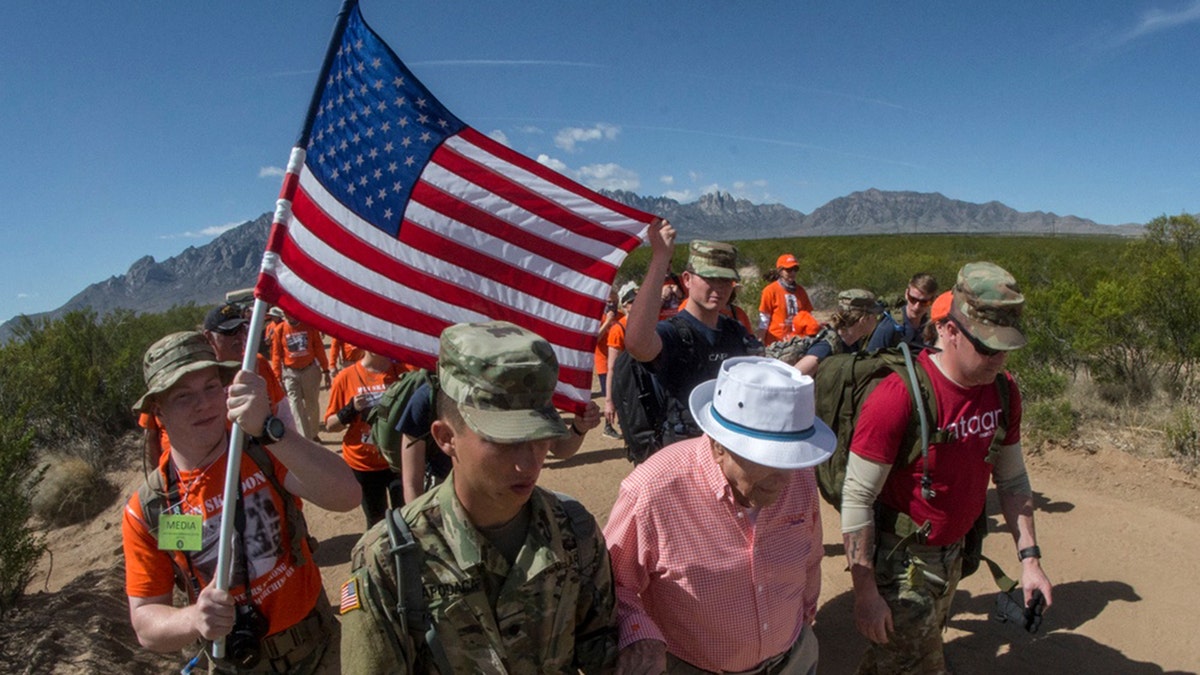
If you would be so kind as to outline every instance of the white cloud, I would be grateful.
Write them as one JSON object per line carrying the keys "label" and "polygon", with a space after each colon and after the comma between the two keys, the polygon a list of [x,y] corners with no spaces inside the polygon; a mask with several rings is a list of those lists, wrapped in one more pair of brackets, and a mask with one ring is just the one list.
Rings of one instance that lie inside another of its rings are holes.
{"label": "white cloud", "polygon": [[659,178],[660,182],[666,185],[673,185],[675,180],[673,176],[669,175],[664,175]]}
{"label": "white cloud", "polygon": [[570,127],[561,129],[556,133],[554,142],[557,147],[568,152],[574,152],[578,143],[605,140],[615,140],[620,130],[617,126],[604,123],[599,123],[590,128]]}
{"label": "white cloud", "polygon": [[539,154],[535,161],[560,173],[569,174],[571,173],[567,165],[560,161],[545,154]]}
{"label": "white cloud", "polygon": [[522,133],[534,135],[539,134],[545,133],[543,129],[534,125],[525,125],[517,127],[517,131]]}
{"label": "white cloud", "polygon": [[1167,11],[1156,9],[1150,9],[1143,14],[1139,23],[1123,37],[1122,42],[1126,42],[1158,32],[1175,28],[1196,21],[1200,21],[1200,0],[1194,0],[1190,5],[1176,11]]}
{"label": "white cloud", "polygon": [[35,293],[18,292],[16,295],[16,298],[21,300],[30,299],[37,297],[37,294]]}
{"label": "white cloud", "polygon": [[285,176],[286,172],[284,168],[273,166],[260,167],[258,174],[258,178],[265,178],[272,177],[281,178]]}
{"label": "white cloud", "polygon": [[222,234],[243,224],[238,222],[224,224],[206,227],[198,231],[187,231],[179,234],[163,235],[158,238],[162,239],[169,239],[186,238],[191,239],[212,238]]}
{"label": "white cloud", "polygon": [[689,203],[696,200],[696,195],[689,190],[669,190],[664,192],[662,196],[676,201],[680,203]]}
{"label": "white cloud", "polygon": [[634,191],[639,187],[640,182],[637,173],[613,163],[582,166],[579,170],[579,176],[582,182],[595,189],[623,190]]}
{"label": "white cloud", "polygon": [[624,190],[634,191],[640,186],[640,180],[638,174],[634,171],[614,163],[596,164],[583,166],[578,169],[573,169],[563,162],[543,153],[536,158],[537,162],[560,173],[580,182],[593,189]]}
{"label": "white cloud", "polygon": [[510,146],[509,140],[506,134],[502,130],[496,129],[487,134],[489,137],[506,146]]}

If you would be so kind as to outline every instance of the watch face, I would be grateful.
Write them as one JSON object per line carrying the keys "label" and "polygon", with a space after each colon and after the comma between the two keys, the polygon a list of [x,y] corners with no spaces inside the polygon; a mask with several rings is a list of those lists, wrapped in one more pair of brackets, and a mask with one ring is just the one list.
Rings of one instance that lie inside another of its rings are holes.
{"label": "watch face", "polygon": [[264,431],[266,435],[274,441],[281,440],[285,432],[285,428],[281,419],[271,416],[268,419],[265,425]]}

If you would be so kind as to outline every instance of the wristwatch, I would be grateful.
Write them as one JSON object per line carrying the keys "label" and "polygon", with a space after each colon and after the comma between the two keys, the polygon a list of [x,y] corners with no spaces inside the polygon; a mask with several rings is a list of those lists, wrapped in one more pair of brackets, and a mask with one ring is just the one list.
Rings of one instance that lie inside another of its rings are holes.
{"label": "wristwatch", "polygon": [[1028,558],[1034,558],[1041,559],[1041,552],[1039,547],[1037,545],[1018,550],[1018,560],[1023,561]]}
{"label": "wristwatch", "polygon": [[260,445],[265,446],[278,442],[284,437],[286,429],[282,420],[274,415],[268,415],[263,424],[263,433],[256,439]]}

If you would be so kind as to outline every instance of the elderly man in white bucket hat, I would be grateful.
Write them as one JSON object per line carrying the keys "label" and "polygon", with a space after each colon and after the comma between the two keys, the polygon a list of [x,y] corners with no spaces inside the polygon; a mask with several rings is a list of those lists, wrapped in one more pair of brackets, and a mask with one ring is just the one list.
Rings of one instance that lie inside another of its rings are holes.
{"label": "elderly man in white bucket hat", "polygon": [[817,609],[823,548],[818,494],[813,467],[829,458],[837,442],[834,433],[815,416],[813,380],[778,360],[756,357],[729,358],[720,367],[717,378],[698,385],[690,395],[690,410],[704,434],[663,448],[625,478],[605,529],[617,589],[620,656],[618,673],[816,673],[817,645],[811,627]]}

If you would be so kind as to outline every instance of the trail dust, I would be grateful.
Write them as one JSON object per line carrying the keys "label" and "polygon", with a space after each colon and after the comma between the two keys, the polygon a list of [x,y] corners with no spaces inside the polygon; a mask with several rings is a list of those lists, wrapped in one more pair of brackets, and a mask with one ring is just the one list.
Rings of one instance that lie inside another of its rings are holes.
{"label": "trail dust", "polygon": [[[1037,527],[1045,569],[1054,583],[1054,606],[1046,613],[1041,632],[1033,636],[989,618],[997,591],[986,569],[962,582],[954,600],[954,613],[945,636],[947,658],[958,673],[1194,673],[1200,670],[1200,649],[1193,638],[1200,623],[1200,584],[1196,583],[1200,557],[1200,484],[1168,461],[1138,458],[1122,450],[1126,433],[1115,427],[1092,430],[1071,445],[1044,448],[1027,458],[1037,501]],[[19,607],[0,623],[0,671],[12,673],[153,673],[179,670],[185,658],[180,654],[157,655],[140,648],[130,627],[123,585],[120,526],[124,497],[93,521],[47,532],[49,550]],[[836,512],[825,509],[821,604],[815,628],[820,640],[820,674],[852,673],[865,644],[852,623],[853,602]],[[621,479],[631,470],[619,443],[593,430],[575,458],[547,461],[540,484],[575,496],[605,523]],[[317,557],[329,597],[335,598],[348,570],[349,552],[365,526],[360,510],[339,514],[305,505],[311,531],[322,541]],[[1003,531],[994,493],[988,502],[992,528],[984,550],[1012,576],[1019,572],[1011,537]],[[136,489],[142,476],[140,464],[111,476],[126,497]],[[322,434],[325,447],[336,452],[340,440],[335,434]]]}

